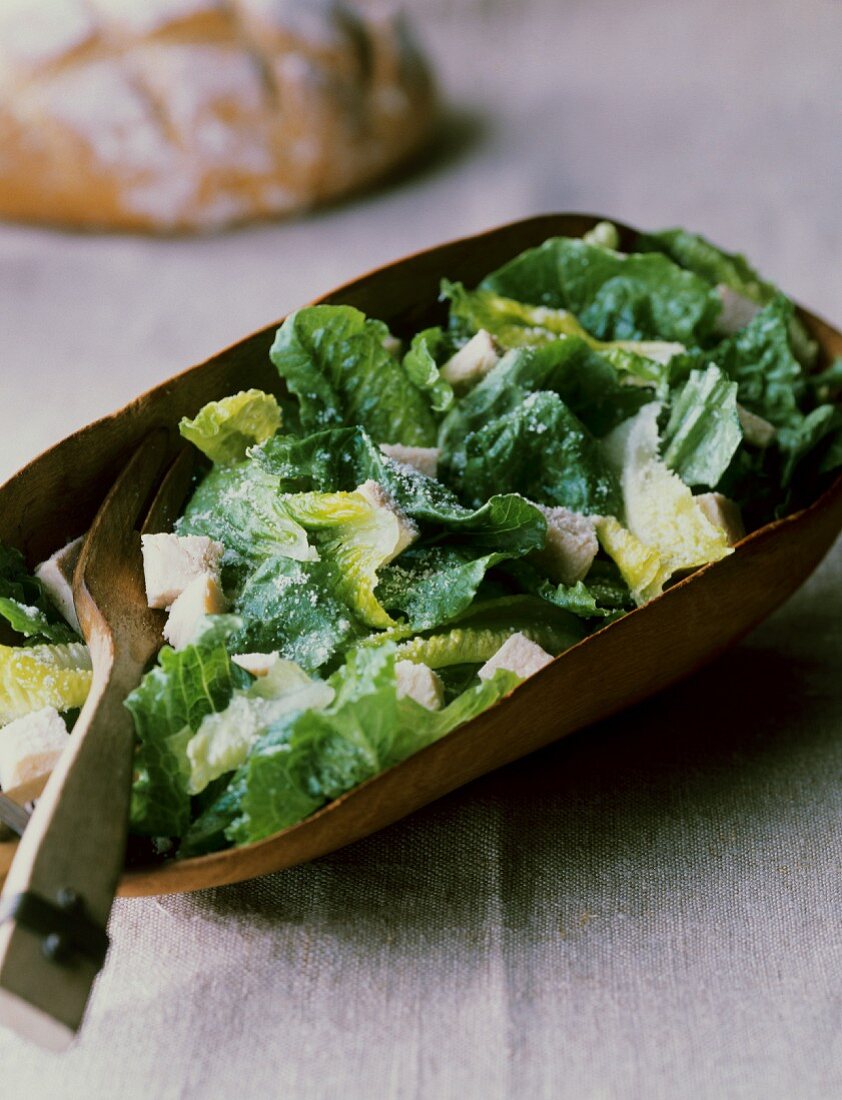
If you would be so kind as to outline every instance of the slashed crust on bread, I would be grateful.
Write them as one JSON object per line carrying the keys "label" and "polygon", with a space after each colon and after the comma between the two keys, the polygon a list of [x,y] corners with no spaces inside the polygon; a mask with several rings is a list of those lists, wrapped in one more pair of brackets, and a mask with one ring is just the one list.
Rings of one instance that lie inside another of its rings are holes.
{"label": "slashed crust on bread", "polygon": [[353,0],[2,0],[0,7],[0,216],[68,225],[173,232],[211,230],[233,222],[296,211],[366,185],[416,149],[428,136],[434,113],[434,96],[428,72],[392,5]]}

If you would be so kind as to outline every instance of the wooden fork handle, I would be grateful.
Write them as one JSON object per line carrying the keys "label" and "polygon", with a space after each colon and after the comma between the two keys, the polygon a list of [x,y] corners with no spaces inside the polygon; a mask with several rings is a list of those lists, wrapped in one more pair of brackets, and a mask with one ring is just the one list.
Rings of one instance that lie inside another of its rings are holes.
{"label": "wooden fork handle", "polygon": [[[123,702],[140,671],[102,668],[97,674],[68,748],[45,787],[38,808],[22,838],[2,893],[7,918],[0,926],[0,1023],[50,1049],[65,1049],[79,1028],[92,985],[103,961],[92,948],[103,935],[123,864],[131,781],[133,722]],[[90,775],[109,778],[92,786]]]}

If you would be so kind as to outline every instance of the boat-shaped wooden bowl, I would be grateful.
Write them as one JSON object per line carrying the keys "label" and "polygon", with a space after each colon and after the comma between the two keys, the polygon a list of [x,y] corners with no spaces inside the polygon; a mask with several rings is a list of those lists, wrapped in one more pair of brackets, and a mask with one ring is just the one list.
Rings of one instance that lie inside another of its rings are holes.
{"label": "boat-shaped wooden bowl", "polygon": [[[188,891],[240,881],[311,860],[381,829],[473,779],[627,707],[681,679],[726,649],[780,605],[807,577],[830,548],[842,524],[842,476],[807,508],[750,534],[727,559],[697,571],[658,598],[578,643],[495,707],[409,759],[351,791],[305,821],[259,843],[203,857],[128,868],[119,892],[131,896]],[[177,446],[176,424],[183,415],[192,416],[206,402],[252,386],[279,393],[282,385],[267,356],[278,321],[135,400],[124,409],[81,430],[43,454],[0,488],[0,538],[22,549],[33,563],[84,531],[129,453],[152,427],[166,426]],[[536,217],[432,249],[380,269],[326,295],[320,302],[350,304],[388,323],[399,335],[440,320],[443,308],[437,303],[439,280],[445,276],[471,285],[524,249],[555,235],[580,235],[601,219],[583,214]],[[842,353],[842,334],[802,309],[800,315],[821,346],[825,359]],[[0,880],[12,859],[14,843],[0,844]],[[621,226],[625,246],[632,245],[636,230]]]}

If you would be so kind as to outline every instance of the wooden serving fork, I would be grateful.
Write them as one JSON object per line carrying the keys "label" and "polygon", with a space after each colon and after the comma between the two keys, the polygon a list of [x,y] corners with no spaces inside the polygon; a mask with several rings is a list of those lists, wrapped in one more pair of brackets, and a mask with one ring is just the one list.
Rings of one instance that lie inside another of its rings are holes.
{"label": "wooden serving fork", "polygon": [[[54,1051],[66,1048],[79,1028],[94,980],[104,962],[109,942],[105,929],[124,862],[131,786],[134,734],[131,716],[123,704],[162,642],[163,612],[148,609],[143,576],[138,525],[163,469],[167,451],[167,432],[158,429],[145,439],[120,475],[93,521],[74,574],[73,593],[77,612],[93,663],[93,684],[64,753],[46,785],[23,835],[0,898],[0,1023]],[[179,455],[160,484],[141,528],[145,534],[170,528],[190,485],[193,456],[186,450]]]}

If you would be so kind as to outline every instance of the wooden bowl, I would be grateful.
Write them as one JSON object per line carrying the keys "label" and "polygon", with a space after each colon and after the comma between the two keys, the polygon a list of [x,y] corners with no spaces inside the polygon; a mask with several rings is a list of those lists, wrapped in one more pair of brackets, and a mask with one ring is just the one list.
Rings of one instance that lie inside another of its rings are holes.
{"label": "wooden bowl", "polygon": [[[493,708],[436,743],[329,804],[307,820],[259,843],[194,859],[129,868],[119,893],[131,896],[190,891],[244,880],[308,861],[375,832],[471,780],[652,695],[704,665],[764,619],[807,578],[831,546],[842,525],[842,480],[840,476],[810,507],[757,530],[742,541],[732,555],[689,576],[655,600],[583,640]],[[204,403],[244,388],[257,387],[280,394],[283,387],[267,356],[278,321],[142,396],[122,410],[83,429],[47,451],[0,488],[0,538],[22,549],[32,564],[85,530],[127,456],[150,428],[168,427],[175,450],[179,418],[194,415]],[[439,280],[445,276],[472,284],[519,252],[555,235],[580,236],[601,218],[564,214],[536,217],[426,251],[379,269],[325,296],[319,302],[353,305],[405,334],[442,318],[444,308],[437,303]],[[799,314],[820,344],[825,358],[842,354],[842,334],[802,309]],[[14,843],[0,844],[0,881],[14,853]],[[632,245],[637,231],[620,226],[625,247]]]}

